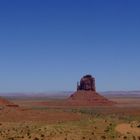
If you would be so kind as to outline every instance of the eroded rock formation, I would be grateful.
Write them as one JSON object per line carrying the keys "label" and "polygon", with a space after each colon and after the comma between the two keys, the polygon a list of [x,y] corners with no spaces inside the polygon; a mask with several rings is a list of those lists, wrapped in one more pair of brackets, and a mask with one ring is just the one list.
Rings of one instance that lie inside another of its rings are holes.
{"label": "eroded rock formation", "polygon": [[69,106],[67,107],[76,106],[74,107],[79,106],[109,106],[115,104],[115,103],[109,100],[103,96],[101,95],[97,92],[96,91],[95,78],[90,75],[86,75],[81,78],[80,83],[77,83],[77,91],[72,94],[68,99],[61,101],[55,102],[49,101],[51,102],[42,102],[43,105],[52,106],[66,106],[64,107]]}
{"label": "eroded rock formation", "polygon": [[80,86],[78,82],[77,84],[77,91],[81,90],[85,90],[90,91],[88,90],[95,91],[96,91],[95,82],[95,78],[90,75],[86,75],[82,77],[80,81]]}
{"label": "eroded rock formation", "polygon": [[77,91],[69,97],[69,104],[76,106],[89,106],[104,105],[113,105],[114,103],[98,93],[99,92],[96,92],[95,78],[90,75],[86,75],[82,77],[80,81],[80,85],[78,82],[77,85]]}

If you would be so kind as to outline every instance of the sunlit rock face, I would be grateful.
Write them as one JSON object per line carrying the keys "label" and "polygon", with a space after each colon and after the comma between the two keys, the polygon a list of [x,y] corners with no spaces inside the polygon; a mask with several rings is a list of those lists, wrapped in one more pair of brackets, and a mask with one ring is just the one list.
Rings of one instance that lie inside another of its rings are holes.
{"label": "sunlit rock face", "polygon": [[82,90],[91,91],[89,90],[94,91],[96,91],[95,82],[95,78],[90,75],[86,75],[82,77],[80,81],[80,85],[78,82],[77,85],[77,91]]}
{"label": "sunlit rock face", "polygon": [[80,106],[94,106],[103,105],[101,106],[107,105],[111,105],[115,104],[115,103],[109,100],[103,96],[101,95],[97,92],[96,91],[95,78],[91,75],[86,75],[82,77],[79,83],[77,83],[77,91],[72,94],[68,99],[68,103],[69,105]]}

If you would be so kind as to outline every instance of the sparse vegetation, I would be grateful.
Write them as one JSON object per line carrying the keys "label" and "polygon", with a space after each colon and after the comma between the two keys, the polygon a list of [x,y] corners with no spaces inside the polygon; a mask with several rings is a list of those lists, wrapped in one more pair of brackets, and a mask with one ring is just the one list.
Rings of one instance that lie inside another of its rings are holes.
{"label": "sparse vegetation", "polygon": [[139,119],[140,113],[140,109],[136,107],[136,115],[134,108],[130,108],[100,107],[66,107],[68,108],[46,107],[30,106],[29,109],[10,109],[6,108],[0,111],[0,140],[80,140],[78,139],[85,140],[128,140],[140,140],[139,134],[134,134],[130,131],[126,131],[126,134],[121,131],[116,131],[116,127],[120,124],[129,124],[131,129],[136,129],[134,128],[140,129],[139,125],[140,117]]}

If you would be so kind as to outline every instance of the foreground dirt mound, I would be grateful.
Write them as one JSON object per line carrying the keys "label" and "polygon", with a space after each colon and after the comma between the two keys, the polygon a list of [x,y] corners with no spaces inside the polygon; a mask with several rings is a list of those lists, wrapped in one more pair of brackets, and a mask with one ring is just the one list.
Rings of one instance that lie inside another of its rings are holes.
{"label": "foreground dirt mound", "polygon": [[110,101],[106,98],[102,96],[98,93],[93,91],[78,91],[76,92],[70,96],[70,98],[68,100],[69,104],[78,106],[81,105],[91,106],[102,105],[111,105],[115,104],[114,102]]}
{"label": "foreground dirt mound", "polygon": [[16,105],[13,103],[1,97],[0,98],[0,106],[5,106],[14,107],[18,107],[18,105]]}

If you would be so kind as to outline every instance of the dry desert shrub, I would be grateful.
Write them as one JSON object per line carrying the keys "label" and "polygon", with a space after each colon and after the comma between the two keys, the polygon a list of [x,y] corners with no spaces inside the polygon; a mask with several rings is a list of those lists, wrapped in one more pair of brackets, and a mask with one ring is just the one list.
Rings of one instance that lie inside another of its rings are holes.
{"label": "dry desert shrub", "polygon": [[133,140],[136,140],[136,137],[134,136],[132,136]]}
{"label": "dry desert shrub", "polygon": [[32,140],[38,140],[40,139],[36,137]]}
{"label": "dry desert shrub", "polygon": [[104,136],[101,136],[101,138],[102,140],[107,138],[105,137],[107,136],[102,135]]}
{"label": "dry desert shrub", "polygon": [[124,136],[123,139],[127,139],[127,136]]}
{"label": "dry desert shrub", "polygon": [[83,135],[82,139],[86,139],[85,135],[84,137]]}
{"label": "dry desert shrub", "polygon": [[41,137],[44,138],[46,136],[43,134],[41,134]]}

